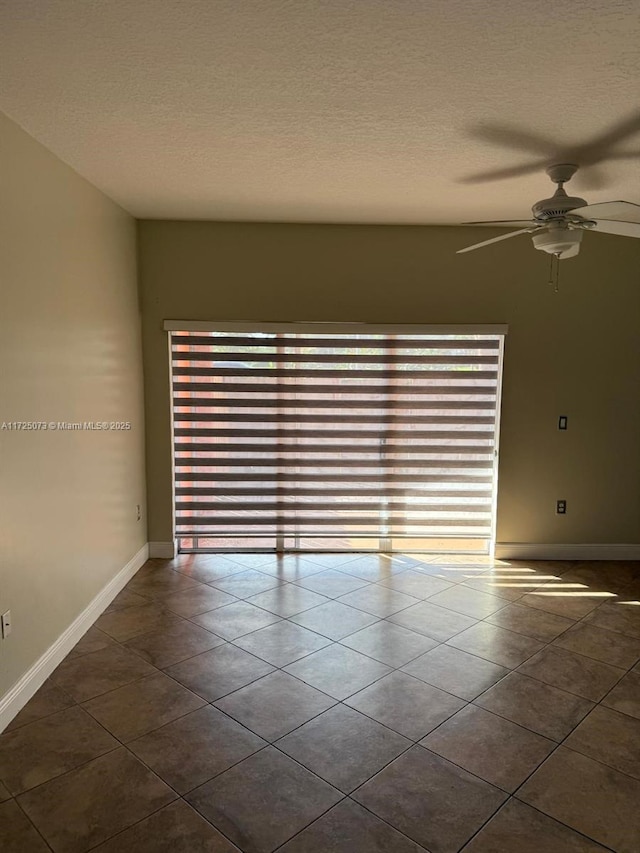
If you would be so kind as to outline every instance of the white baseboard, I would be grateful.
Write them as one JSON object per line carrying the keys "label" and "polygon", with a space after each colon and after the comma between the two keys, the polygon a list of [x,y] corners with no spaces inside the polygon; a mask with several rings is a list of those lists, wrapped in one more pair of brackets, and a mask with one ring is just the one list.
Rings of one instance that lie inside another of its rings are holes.
{"label": "white baseboard", "polygon": [[115,597],[148,559],[149,547],[146,543],[117,574],[94,598],[72,623],[9,691],[0,700],[0,734],[32,697],[59,664],[93,624]]}
{"label": "white baseboard", "polygon": [[172,559],[176,557],[178,552],[177,545],[177,540],[171,540],[169,541],[155,541],[149,542],[149,558]]}
{"label": "white baseboard", "polygon": [[640,560],[640,544],[600,543],[573,544],[567,543],[556,544],[530,543],[517,543],[504,542],[495,544],[495,559],[569,560]]}

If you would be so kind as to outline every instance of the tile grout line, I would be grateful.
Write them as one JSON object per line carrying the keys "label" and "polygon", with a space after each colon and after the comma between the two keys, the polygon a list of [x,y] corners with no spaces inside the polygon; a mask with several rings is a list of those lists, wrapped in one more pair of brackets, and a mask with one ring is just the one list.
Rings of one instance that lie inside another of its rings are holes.
{"label": "tile grout line", "polygon": [[18,801],[17,796],[16,796],[6,802],[14,802],[21,812],[43,841],[48,849],[53,853],[53,849],[47,840],[38,827],[31,818]]}

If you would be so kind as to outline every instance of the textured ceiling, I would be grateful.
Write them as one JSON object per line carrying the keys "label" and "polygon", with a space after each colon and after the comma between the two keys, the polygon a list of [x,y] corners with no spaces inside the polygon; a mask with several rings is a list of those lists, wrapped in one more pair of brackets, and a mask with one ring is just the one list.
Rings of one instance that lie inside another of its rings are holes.
{"label": "textured ceiling", "polygon": [[[602,135],[638,114],[640,93],[640,18],[638,0],[381,0],[0,0],[0,67],[3,110],[40,141],[137,217],[332,222],[451,223],[472,219],[523,217],[533,203],[553,189],[542,171],[489,183],[463,182],[473,173],[577,156],[590,160],[580,145],[600,145]],[[622,198],[640,203],[640,133],[610,143],[608,153],[638,152],[639,159],[617,159],[583,169],[570,188],[592,202]],[[506,145],[507,138],[522,143],[521,151]]]}

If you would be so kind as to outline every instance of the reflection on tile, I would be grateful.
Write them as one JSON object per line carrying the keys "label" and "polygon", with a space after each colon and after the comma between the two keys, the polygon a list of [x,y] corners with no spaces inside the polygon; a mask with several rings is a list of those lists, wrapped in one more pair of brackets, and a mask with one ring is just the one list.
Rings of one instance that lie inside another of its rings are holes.
{"label": "reflection on tile", "polygon": [[177,801],[164,808],[110,840],[95,848],[95,853],[238,853],[238,849],[225,838],[184,801]]}
{"label": "reflection on tile", "polygon": [[18,802],[41,833],[57,853],[74,853],[85,851],[149,815],[175,799],[176,795],[154,774],[124,748],[120,748],[60,777],[52,780],[19,797]]}
{"label": "reflection on tile", "polygon": [[363,715],[343,705],[336,705],[277,742],[278,748],[346,794],[351,792],[411,745],[410,741]]}
{"label": "reflection on tile", "polygon": [[450,639],[447,644],[491,661],[504,667],[515,668],[541,649],[544,645],[536,640],[485,622],[480,622]]}
{"label": "reflection on tile", "polygon": [[211,586],[201,584],[197,586],[178,593],[173,593],[162,598],[163,607],[183,617],[195,616],[235,602],[236,597]]}
{"label": "reflection on tile", "polygon": [[338,645],[332,645],[308,656],[286,667],[287,672],[336,699],[341,700],[359,690],[389,672],[389,667],[354,651]]}
{"label": "reflection on tile", "polygon": [[552,594],[552,590],[547,589],[539,591],[528,592],[519,600],[520,604],[575,620],[581,619],[601,604],[602,598],[596,597],[572,595],[568,589],[559,594]]}
{"label": "reflection on tile", "polygon": [[456,853],[506,799],[506,794],[417,745],[398,758],[353,794],[354,799],[433,853]]}
{"label": "reflection on tile", "polygon": [[492,624],[532,638],[544,642],[550,642],[575,624],[573,620],[534,608],[515,603],[508,606],[488,617],[486,621]]}
{"label": "reflection on tile", "polygon": [[445,644],[442,644],[403,667],[403,671],[432,685],[463,699],[472,700],[507,674],[508,670],[498,665]]}
{"label": "reflection on tile", "polygon": [[13,800],[0,805],[0,849],[5,853],[50,853],[50,849],[38,833],[17,803]]}
{"label": "reflection on tile", "polygon": [[196,709],[204,704],[204,700],[162,673],[157,674],[93,699],[82,706],[120,741],[125,742],[155,729],[176,718]]}
{"label": "reflection on tile", "polygon": [[187,798],[203,815],[246,853],[270,853],[335,804],[342,796],[339,792],[275,749],[267,747],[189,794]]}
{"label": "reflection on tile", "polygon": [[146,605],[129,607],[101,615],[95,623],[97,627],[119,642],[123,642],[137,635],[165,626],[168,622],[176,617],[157,603],[151,603]]}
{"label": "reflection on tile", "polygon": [[608,695],[602,700],[602,704],[606,706],[636,718],[640,719],[640,670],[637,674],[634,670],[623,677]]}
{"label": "reflection on tile", "polygon": [[336,601],[331,601],[290,617],[290,621],[314,631],[333,640],[339,640],[361,629],[378,621],[378,617],[372,615],[348,606]]}
{"label": "reflection on tile", "polygon": [[75,658],[65,659],[54,672],[52,678],[54,683],[61,688],[79,703],[154,673],[155,669],[131,651],[116,644],[99,651]]}
{"label": "reflection on tile", "polygon": [[453,696],[401,672],[394,672],[345,701],[352,707],[414,741],[419,740],[466,704]]}
{"label": "reflection on tile", "polygon": [[358,559],[358,554],[351,551],[345,551],[343,552],[321,552],[305,554],[305,559],[310,562],[316,563],[325,568],[336,568],[344,566],[348,563]]}
{"label": "reflection on tile", "polygon": [[393,589],[376,584],[372,584],[342,596],[339,600],[343,603],[379,617],[385,617],[418,603],[418,599]]}
{"label": "reflection on tile", "polygon": [[408,569],[380,582],[380,585],[389,587],[419,599],[424,599],[437,593],[445,590],[451,587],[451,583],[412,569]]}
{"label": "reflection on tile", "polygon": [[510,574],[491,572],[480,574],[476,573],[460,579],[464,586],[482,592],[510,601],[515,601],[522,597],[526,590],[517,584],[528,582],[524,578],[515,580]]}
{"label": "reflection on tile", "polygon": [[469,576],[481,576],[486,568],[485,566],[449,565],[442,561],[439,563],[422,563],[414,568],[417,570],[436,578],[455,584],[461,583],[469,578]]}
{"label": "reflection on tile", "polygon": [[383,580],[410,567],[411,563],[401,555],[365,554],[339,568],[340,570],[369,582],[375,582]]}
{"label": "reflection on tile", "polygon": [[304,588],[312,590],[331,598],[336,598],[347,593],[354,591],[367,585],[367,581],[334,569],[330,569],[301,579],[295,582]]}
{"label": "reflection on tile", "polygon": [[475,624],[476,620],[469,617],[435,605],[425,601],[397,613],[390,617],[390,621],[439,641],[444,641]]}
{"label": "reflection on tile", "polygon": [[512,793],[556,747],[556,743],[473,705],[468,705],[424,738],[420,743],[425,747],[460,766],[492,784]]}
{"label": "reflection on tile", "polygon": [[593,703],[579,697],[518,673],[512,672],[473,702],[478,705],[553,740],[561,741],[593,707]]}
{"label": "reflection on tile", "polygon": [[214,701],[229,693],[242,687],[272,671],[272,666],[250,654],[232,645],[226,644],[167,668],[166,673],[210,702]]}
{"label": "reflection on tile", "polygon": [[[184,565],[179,567],[178,572],[203,583],[212,583],[217,580],[246,571],[246,567],[239,564],[236,560],[232,561],[219,555],[215,555],[214,559],[210,559],[189,565]],[[233,555],[237,557],[242,555]]]}
{"label": "reflection on tile", "polygon": [[248,601],[252,604],[283,617],[288,617],[326,602],[327,598],[314,592],[302,588],[294,584],[285,584],[271,590],[252,596]]}
{"label": "reflection on tile", "polygon": [[229,553],[228,560],[240,566],[245,570],[251,568],[259,568],[265,565],[274,563],[277,559],[274,553],[234,553]]}
{"label": "reflection on tile", "polygon": [[212,585],[218,589],[242,599],[249,597],[276,587],[284,582],[264,572],[252,569],[249,569],[245,571],[222,579],[213,581]]}
{"label": "reflection on tile", "polygon": [[565,740],[564,745],[570,748],[640,780],[640,720],[617,711],[597,706]]}
{"label": "reflection on tile", "polygon": [[231,719],[215,708],[207,705],[129,743],[129,748],[149,767],[180,794],[184,794],[207,781],[265,746],[265,741]]}
{"label": "reflection on tile", "polygon": [[461,585],[457,585],[430,597],[429,602],[435,605],[447,608],[464,615],[479,619],[486,617],[506,606],[506,601],[496,596],[467,587]]}
{"label": "reflection on tile", "polygon": [[42,686],[14,718],[10,724],[6,727],[5,732],[12,731],[22,726],[48,716],[73,705],[75,701],[61,689],[52,684],[48,686]]}
{"label": "reflection on tile", "polygon": [[382,620],[362,630],[343,639],[342,644],[393,667],[399,667],[437,645],[437,641],[385,620]]}
{"label": "reflection on tile", "polygon": [[117,747],[118,743],[81,708],[74,706],[0,736],[0,775],[8,790],[14,795],[35,787]]}
{"label": "reflection on tile", "polygon": [[518,797],[543,812],[619,853],[637,853],[637,841],[640,836],[640,810],[636,807],[640,799],[640,782],[569,749],[560,746],[519,790]]}
{"label": "reflection on tile", "polygon": [[216,706],[254,732],[269,741],[276,740],[309,720],[335,704],[335,700],[319,691],[283,672],[278,671],[264,677],[216,702]]}
{"label": "reflection on tile", "polygon": [[246,602],[242,601],[237,603],[231,604],[210,612],[195,616],[190,620],[209,630],[227,640],[233,640],[243,635],[279,621],[280,617]]}
{"label": "reflection on tile", "polygon": [[277,667],[282,667],[319,649],[329,645],[331,641],[320,635],[288,621],[282,621],[241,637],[235,640],[235,644]]}
{"label": "reflection on tile", "polygon": [[271,575],[282,581],[296,581],[309,576],[324,571],[323,566],[314,561],[295,555],[287,555],[283,557],[281,556],[265,564],[260,566],[260,571]]}
{"label": "reflection on tile", "polygon": [[280,853],[336,853],[428,853],[425,850],[354,802],[345,799],[281,848]]}
{"label": "reflection on tile", "polygon": [[511,850],[520,853],[606,853],[606,849],[538,811],[515,799],[510,799],[464,848],[464,853],[506,853]]}
{"label": "reflection on tile", "polygon": [[164,630],[136,636],[125,644],[128,648],[155,666],[163,668],[223,644],[224,640],[216,635],[190,622],[181,620],[169,624]]}
{"label": "reflection on tile", "polygon": [[554,641],[554,645],[581,654],[608,664],[626,669],[631,668],[640,657],[640,640],[612,631],[598,627],[588,622],[581,622]]}
{"label": "reflection on tile", "polygon": [[593,701],[599,701],[621,678],[623,671],[587,657],[552,646],[548,646],[519,667],[518,672]]}

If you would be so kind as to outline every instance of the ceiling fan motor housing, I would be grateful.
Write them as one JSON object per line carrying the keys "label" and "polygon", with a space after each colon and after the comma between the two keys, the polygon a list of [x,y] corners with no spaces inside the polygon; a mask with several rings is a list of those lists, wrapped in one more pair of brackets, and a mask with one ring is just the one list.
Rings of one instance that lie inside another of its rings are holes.
{"label": "ceiling fan motor housing", "polygon": [[538,201],[532,208],[533,215],[536,220],[545,221],[563,217],[570,211],[587,205],[586,200],[578,197],[569,197],[563,188],[559,187],[552,197]]}

